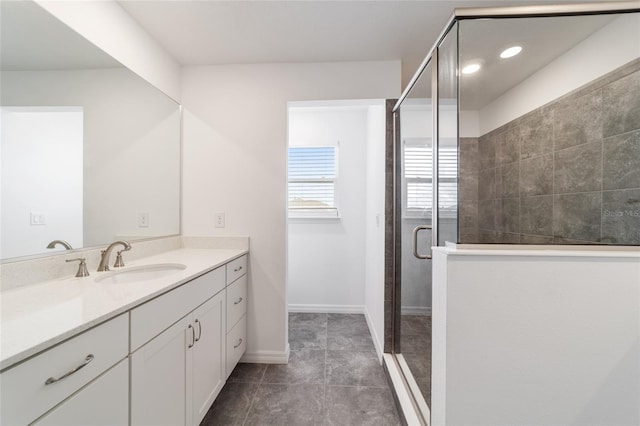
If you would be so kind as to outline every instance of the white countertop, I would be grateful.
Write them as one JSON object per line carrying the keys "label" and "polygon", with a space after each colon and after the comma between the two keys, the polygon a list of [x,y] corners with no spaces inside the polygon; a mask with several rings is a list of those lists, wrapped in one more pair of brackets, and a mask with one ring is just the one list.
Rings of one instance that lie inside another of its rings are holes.
{"label": "white countertop", "polygon": [[247,253],[241,249],[203,249],[183,248],[144,258],[127,262],[125,268],[111,269],[120,271],[135,266],[165,263],[180,263],[186,265],[186,269],[177,271],[171,275],[151,280],[124,284],[99,283],[94,280],[107,272],[89,271],[91,276],[82,278],[69,277],[3,291],[0,295],[0,370],[12,365],[96,325],[127,311],[153,298]]}
{"label": "white countertop", "polygon": [[593,257],[616,258],[629,258],[640,259],[640,247],[636,246],[605,246],[597,245],[587,246],[553,245],[481,244],[456,244],[447,242],[445,247],[432,247],[433,251],[440,252],[455,256],[503,256],[526,257]]}

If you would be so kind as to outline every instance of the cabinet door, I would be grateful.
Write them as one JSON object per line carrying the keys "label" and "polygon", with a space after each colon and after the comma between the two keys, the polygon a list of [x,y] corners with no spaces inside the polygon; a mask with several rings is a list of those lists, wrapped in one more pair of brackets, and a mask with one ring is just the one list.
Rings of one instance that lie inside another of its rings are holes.
{"label": "cabinet door", "polygon": [[143,346],[131,355],[131,425],[151,425],[155,426],[166,425],[177,426],[186,424],[187,418],[186,392],[188,379],[191,373],[187,370],[190,366],[187,357],[191,351],[186,349],[192,343],[193,335],[190,327],[190,317],[185,317]]}
{"label": "cabinet door", "polygon": [[129,379],[128,360],[125,359],[70,398],[53,409],[33,424],[40,426],[64,425],[69,426],[81,426],[97,425],[104,426],[128,425],[129,403],[128,385]]}
{"label": "cabinet door", "polygon": [[224,385],[225,377],[225,365],[224,361],[225,347],[225,292],[220,292],[193,312],[192,317],[197,340],[194,346],[190,351],[192,358],[193,373],[191,394],[193,415],[192,424],[197,425],[201,422],[216,397]]}

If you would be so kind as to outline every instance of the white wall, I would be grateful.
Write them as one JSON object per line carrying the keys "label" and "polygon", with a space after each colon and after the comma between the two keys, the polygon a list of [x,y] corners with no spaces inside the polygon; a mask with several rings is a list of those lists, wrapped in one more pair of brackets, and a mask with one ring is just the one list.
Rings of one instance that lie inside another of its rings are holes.
{"label": "white wall", "polygon": [[384,351],[384,297],[385,285],[384,281],[385,227],[385,163],[386,159],[385,148],[385,106],[384,102],[379,106],[371,106],[368,111],[367,130],[368,136],[366,158],[367,163],[366,170],[365,248],[365,313],[378,355],[380,360]]}
{"label": "white wall", "polygon": [[488,424],[493,425],[640,425],[640,297],[640,251],[606,252],[564,250],[454,250],[439,248],[435,251],[434,268],[432,425]]}
{"label": "white wall", "polygon": [[306,310],[313,309],[323,312],[333,311],[362,312],[365,293],[365,244],[366,175],[368,107],[296,107],[292,105],[289,111],[289,146],[338,146],[338,164],[337,201],[339,218],[312,219],[308,218],[289,218],[288,226],[288,303],[291,310]]}
{"label": "white wall", "polygon": [[[354,63],[230,65],[220,66],[186,67],[183,72],[182,97],[184,109],[183,208],[183,234],[188,235],[250,235],[248,343],[245,361],[284,362],[287,354],[286,213],[287,103],[291,101],[349,99],[392,98],[400,95],[400,61],[395,61]],[[226,228],[214,228],[214,212],[226,212]]]}
{"label": "white wall", "polygon": [[592,35],[512,89],[507,92],[479,111],[480,133],[482,135],[511,121],[520,116],[578,88],[591,81],[625,64],[640,56],[640,12],[621,16]]}
{"label": "white wall", "polygon": [[71,1],[35,0],[35,2],[64,23],[127,67],[176,100],[180,101],[180,65],[158,45],[156,41],[147,33],[113,0],[91,1]]}
{"label": "white wall", "polygon": [[[180,114],[178,106],[161,92],[127,69],[112,69],[57,71],[2,71],[2,104],[14,106],[82,106],[84,113],[84,161],[79,163],[80,168],[84,164],[84,247],[107,243],[121,237],[139,237],[175,234],[179,233],[180,131]],[[149,227],[138,227],[139,212],[149,212]],[[57,235],[58,239],[67,239],[66,235]]]}
{"label": "white wall", "polygon": [[[45,251],[48,243],[57,239],[64,239],[73,247],[83,247],[83,113],[80,107],[1,107],[1,131],[1,180],[2,214],[0,258],[11,258]],[[35,225],[31,215],[39,216]],[[65,250],[60,246],[55,250]]]}

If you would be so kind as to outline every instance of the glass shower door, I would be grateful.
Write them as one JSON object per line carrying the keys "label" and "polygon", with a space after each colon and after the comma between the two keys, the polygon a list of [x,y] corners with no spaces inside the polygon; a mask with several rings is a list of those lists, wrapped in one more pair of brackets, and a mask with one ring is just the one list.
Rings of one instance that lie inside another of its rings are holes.
{"label": "glass shower door", "polygon": [[458,241],[458,129],[457,26],[454,24],[396,112],[396,198],[395,213],[396,241],[395,278],[396,282],[394,328],[394,353],[416,402],[424,418],[430,418],[431,389],[432,325],[432,272],[431,247]]}
{"label": "glass shower door", "polygon": [[427,417],[429,412],[431,365],[431,271],[430,248],[432,244],[433,208],[433,108],[432,83],[433,67],[428,65],[400,107],[396,115],[396,266],[396,295],[394,351],[398,362],[417,402]]}

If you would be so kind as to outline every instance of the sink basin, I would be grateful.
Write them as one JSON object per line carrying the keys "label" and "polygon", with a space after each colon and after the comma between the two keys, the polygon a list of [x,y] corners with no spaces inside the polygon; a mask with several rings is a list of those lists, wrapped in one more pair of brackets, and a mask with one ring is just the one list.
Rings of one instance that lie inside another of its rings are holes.
{"label": "sink basin", "polygon": [[155,264],[136,266],[110,272],[95,278],[95,282],[116,284],[123,283],[130,283],[151,280],[168,276],[176,273],[182,270],[186,269],[186,265],[175,263],[165,263],[161,264]]}

